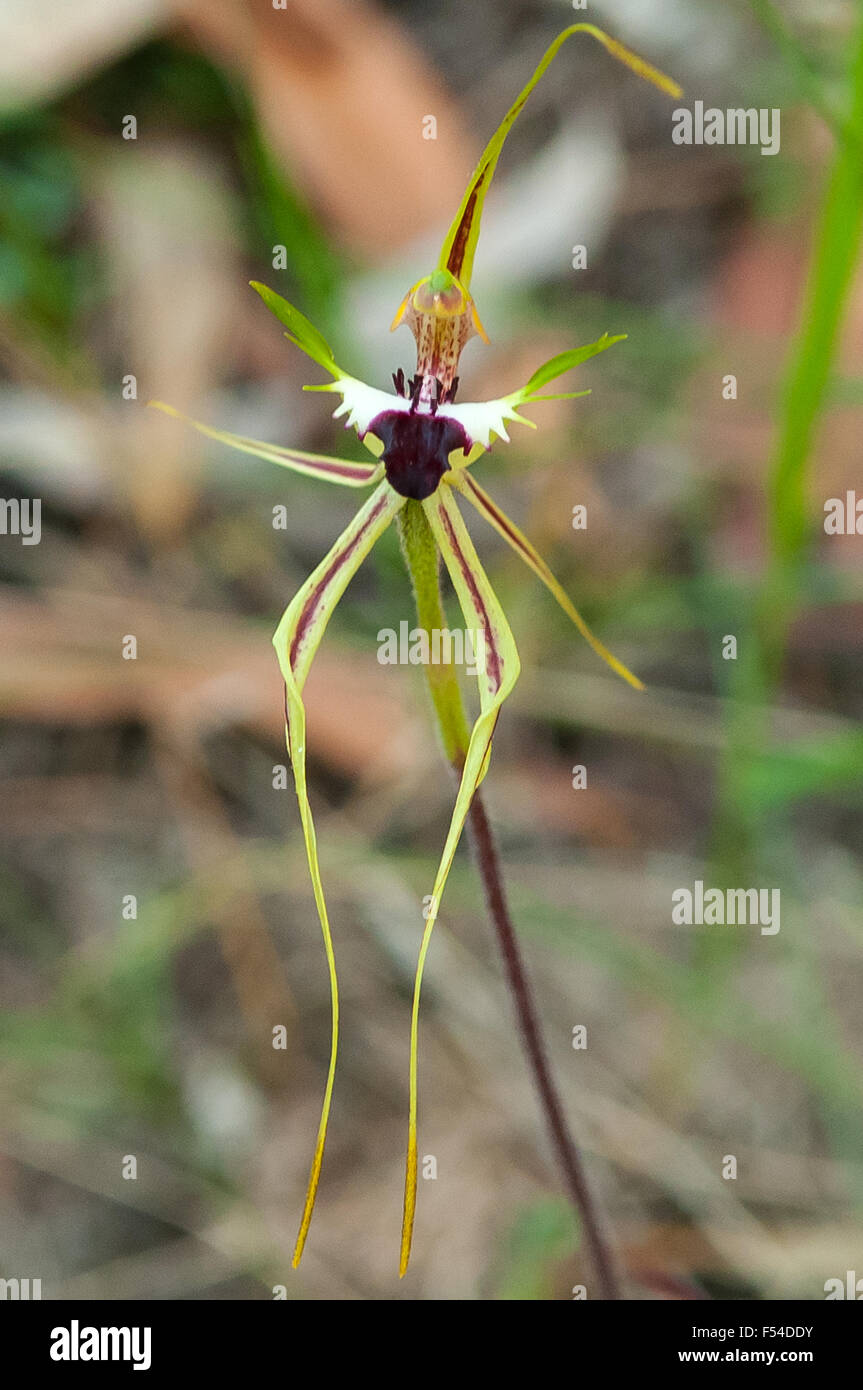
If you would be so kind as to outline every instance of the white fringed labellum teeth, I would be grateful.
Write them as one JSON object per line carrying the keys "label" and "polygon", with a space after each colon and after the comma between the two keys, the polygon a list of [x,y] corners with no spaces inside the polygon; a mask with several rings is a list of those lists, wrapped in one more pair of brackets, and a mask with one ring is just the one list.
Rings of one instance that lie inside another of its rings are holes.
{"label": "white fringed labellum teeth", "polygon": [[446,408],[448,415],[454,420],[461,424],[473,444],[480,444],[488,450],[493,442],[492,436],[497,436],[505,442],[510,442],[505,425],[506,421],[514,421],[523,424],[527,423],[512,407],[507,398],[484,402],[458,404]]}
{"label": "white fringed labellum teeth", "polygon": [[506,422],[528,423],[513,408],[510,397],[483,402],[447,403],[436,406],[420,399],[415,405],[409,396],[396,395],[370,386],[354,378],[340,377],[330,389],[342,395],[342,402],[334,412],[334,418],[343,419],[346,427],[354,428],[361,439],[368,432],[376,433],[373,426],[376,419],[387,413],[415,414],[423,418],[453,421],[464,431],[470,449],[479,444],[489,450],[495,436],[509,443]]}
{"label": "white fringed labellum teeth", "polygon": [[345,427],[355,429],[361,440],[368,431],[372,419],[386,411],[397,411],[410,412],[411,400],[370,386],[352,377],[343,376],[337,379],[329,389],[342,394],[342,402],[333,413],[336,420],[345,417]]}

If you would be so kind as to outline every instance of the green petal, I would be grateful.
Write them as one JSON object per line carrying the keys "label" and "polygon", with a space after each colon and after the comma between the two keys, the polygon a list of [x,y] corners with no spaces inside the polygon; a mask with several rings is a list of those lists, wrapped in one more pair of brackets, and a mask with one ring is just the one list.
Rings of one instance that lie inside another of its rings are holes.
{"label": "green petal", "polygon": [[381,476],[381,466],[363,461],[357,462],[290,449],[218,430],[191,418],[160,401],[149,401],[148,405],[168,415],[186,422],[203,434],[236,449],[272,462],[304,475],[347,486],[360,487],[369,485]]}
{"label": "green petal", "polygon": [[[540,367],[532,376],[525,386],[508,398],[515,405],[522,404],[532,398],[536,398],[538,393],[548,383],[626,338],[626,334],[611,336],[606,333],[596,342],[558,354]],[[561,397],[552,396],[545,399],[568,398],[587,393],[566,393]]]}
{"label": "green petal", "polygon": [[644,684],[596,638],[540,555],[519,529],[469,474],[464,472],[447,475],[448,480],[466,497],[544,583],[593,650],[619,675],[635,689],[644,690]]}
{"label": "green petal", "polygon": [[344,374],[336,363],[331,348],[322,334],[302,313],[282,297],[261,283],[253,281],[249,284],[261,297],[269,309],[289,330],[286,337],[335,378]]}
{"label": "green petal", "polygon": [[609,53],[639,75],[674,97],[682,96],[682,91],[677,84],[592,24],[576,24],[563,31],[547,50],[530,79],[506,115],[487,146],[473,174],[457,214],[444,242],[438,265],[457,277],[465,289],[469,288],[484,203],[506,137],[533,90],[567,39],[579,33],[586,33],[602,44]]}
{"label": "green petal", "polygon": [[478,676],[480,712],[471,733],[449,830],[433,887],[432,899],[419,952],[413,998],[410,1057],[410,1109],[400,1267],[401,1277],[406,1271],[410,1253],[417,1193],[417,1065],[419,1002],[424,966],[445,885],[475,791],[487,771],[493,734],[502,703],[512,690],[520,670],[518,654],[509,625],[479,561],[451,490],[443,486],[422,504],[452,580],[468,628],[483,633],[486,658]]}
{"label": "green petal", "polygon": [[334,950],[318,861],[316,835],[306,786],[305,743],[305,713],[301,691],[329,620],[350,579],[405,502],[384,482],[376,489],[315,571],[311,574],[288,607],[273,638],[286,689],[286,733],[314,895],[323,935],[330,979],[332,1014],[330,1061],[316,1145],[293,1260],[294,1268],[299,1264],[312,1216],[322,1163],[333,1088],[338,1042],[339,1002]]}

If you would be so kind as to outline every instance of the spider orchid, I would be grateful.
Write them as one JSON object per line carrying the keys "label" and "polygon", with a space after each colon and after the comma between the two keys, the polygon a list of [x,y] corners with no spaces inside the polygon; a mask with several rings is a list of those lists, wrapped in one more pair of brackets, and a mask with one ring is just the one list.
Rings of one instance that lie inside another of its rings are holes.
{"label": "spider orchid", "polygon": [[[642,689],[642,683],[596,639],[536,549],[475,479],[470,468],[498,441],[509,442],[508,424],[537,425],[518,412],[533,403],[581,397],[589,391],[545,392],[548,384],[626,337],[604,335],[595,342],[559,354],[538,368],[525,385],[495,400],[463,404],[458,398],[460,353],[474,334],[488,341],[469,289],[484,202],[506,137],[529,96],[565,41],[577,33],[588,33],[631,70],[674,97],[681,93],[674,82],[591,24],[575,24],[554,40],[486,147],[443,244],[437,267],[408,291],[391,326],[408,325],[417,343],[417,366],[410,378],[400,368],[393,376],[394,392],[379,390],[344,371],[323,336],[295,307],[261,283],[251,285],[287,330],[286,336],[332,379],[304,389],[332,392],[341,398],[334,415],[355,431],[373,459],[355,462],[264,443],[189,421],[200,432],[232,447],[306,475],[345,486],[372,489],[370,496],[286,609],[273,639],[286,689],[286,733],[312,885],[328,963],[332,1010],[331,1053],[316,1144],[293,1260],[297,1267],[306,1241],[319,1182],[332,1095],[338,1043],[339,996],[333,943],[319,865],[315,829],[306,786],[304,684],[328,623],[351,578],[386,529],[398,516],[406,532],[408,515],[426,532],[436,586],[440,552],[468,627],[482,634],[484,653],[478,676],[480,710],[468,737],[448,736],[443,722],[444,742],[460,778],[455,805],[435,880],[419,952],[412,1009],[409,1082],[410,1104],[400,1273],[407,1271],[417,1192],[417,1054],[419,1003],[423,971],[444,888],[475,792],[486,773],[497,717],[519,674],[520,662],[511,630],[470,540],[457,500],[467,501],[503,537],[552,594],[593,650],[632,687]],[[404,548],[416,587],[417,572],[407,543]],[[185,419],[163,402],[150,403],[169,414]]]}

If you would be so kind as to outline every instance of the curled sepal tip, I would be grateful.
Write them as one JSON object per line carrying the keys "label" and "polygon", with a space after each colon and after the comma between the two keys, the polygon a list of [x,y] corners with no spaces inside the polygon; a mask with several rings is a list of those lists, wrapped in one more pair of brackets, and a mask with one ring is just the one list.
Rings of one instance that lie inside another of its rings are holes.
{"label": "curled sepal tip", "polygon": [[469,289],[484,204],[507,135],[532,92],[563,45],[570,37],[583,33],[595,39],[615,58],[641,77],[675,98],[682,96],[682,90],[677,83],[591,23],[571,25],[557,37],[544,54],[531,77],[509,110],[488,144],[471,178],[455,218],[444,241],[439,260],[439,268],[445,269],[458,278],[465,290]]}

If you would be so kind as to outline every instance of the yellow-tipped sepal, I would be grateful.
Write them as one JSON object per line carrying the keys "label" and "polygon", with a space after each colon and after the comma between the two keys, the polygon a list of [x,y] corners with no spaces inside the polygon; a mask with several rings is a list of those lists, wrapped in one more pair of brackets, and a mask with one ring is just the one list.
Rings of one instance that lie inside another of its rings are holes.
{"label": "yellow-tipped sepal", "polygon": [[480,486],[472,476],[465,471],[448,475],[450,481],[475,507],[542,581],[592,649],[612,670],[634,688],[640,691],[644,689],[643,683],[618,660],[593,633],[541,556],[520,530]]}
{"label": "yellow-tipped sepal", "polygon": [[334,948],[318,860],[316,834],[307,792],[305,752],[305,711],[301,693],[314,657],[336,605],[362,561],[402,507],[405,501],[384,482],[376,489],[314,572],[309,576],[285,612],[273,640],[286,687],[286,739],[292,767],[313,891],[324,941],[331,991],[331,1053],[318,1133],[293,1260],[294,1268],[299,1264],[312,1216],[321,1172],[333,1087],[338,1046],[339,1000]]}
{"label": "yellow-tipped sepal", "polygon": [[469,289],[484,204],[507,135],[532,92],[568,38],[582,33],[594,38],[615,58],[635,73],[672,97],[679,98],[683,92],[677,83],[591,23],[582,23],[569,26],[552,43],[489,142],[471,178],[455,218],[444,241],[438,264],[439,269],[447,270],[458,279],[465,290]]}

